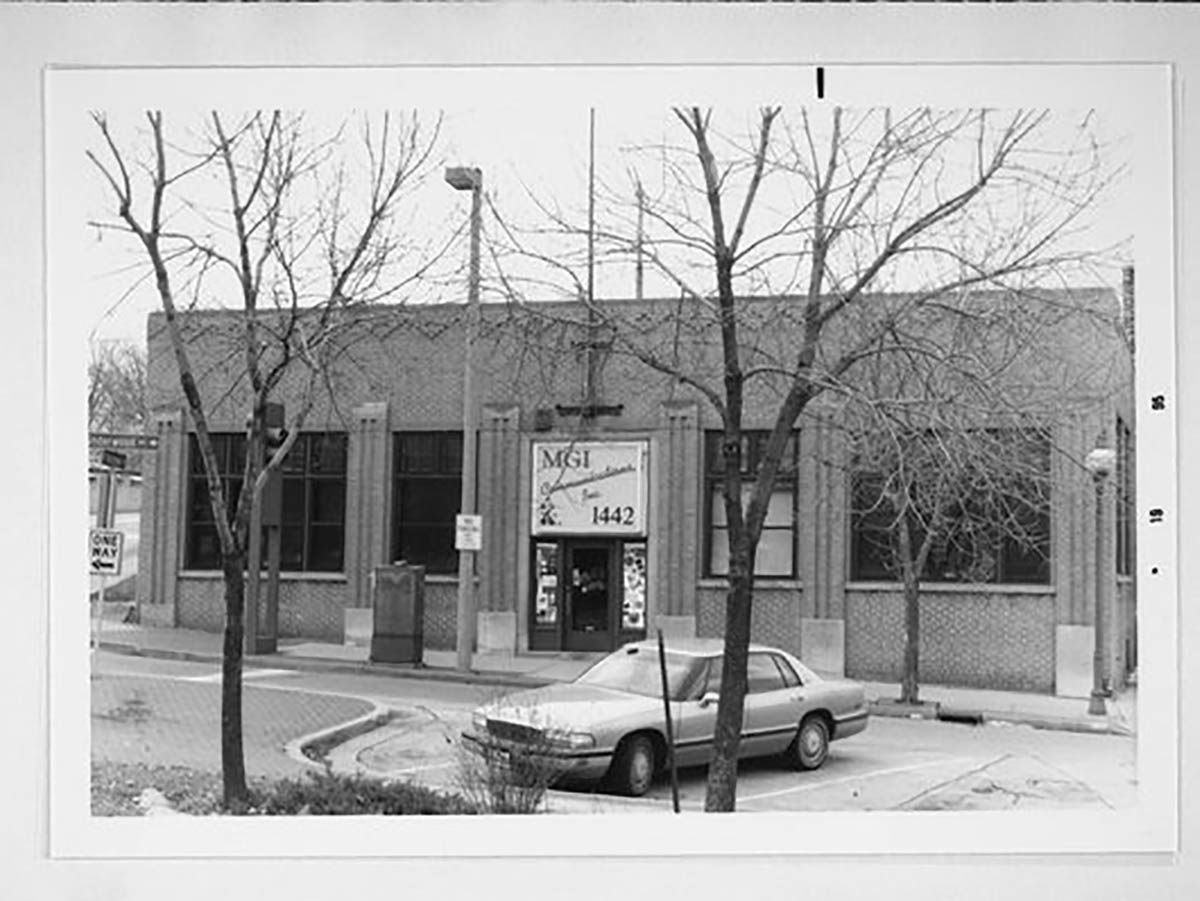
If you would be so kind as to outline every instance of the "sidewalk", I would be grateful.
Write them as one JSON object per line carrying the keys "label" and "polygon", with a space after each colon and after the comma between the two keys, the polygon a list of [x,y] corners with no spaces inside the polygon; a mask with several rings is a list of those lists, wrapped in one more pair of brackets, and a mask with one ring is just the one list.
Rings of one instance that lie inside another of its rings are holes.
{"label": "sidewalk", "polygon": [[[900,692],[898,684],[864,682],[872,715],[946,720],[958,722],[1001,723],[1071,731],[1133,735],[1136,728],[1136,687],[1108,700],[1106,717],[1087,714],[1088,698],[1070,698],[1051,695],[929,685],[920,685],[920,707],[897,704]],[[277,654],[245,657],[246,665],[332,672],[364,672],[512,687],[533,687],[575,678],[602,655],[598,653],[536,652],[518,654],[478,653],[473,656],[470,673],[458,671],[455,651],[425,649],[422,664],[370,663],[366,647],[281,638]],[[105,650],[142,656],[220,663],[222,653],[222,635],[194,630],[154,628],[105,620],[99,645]]]}

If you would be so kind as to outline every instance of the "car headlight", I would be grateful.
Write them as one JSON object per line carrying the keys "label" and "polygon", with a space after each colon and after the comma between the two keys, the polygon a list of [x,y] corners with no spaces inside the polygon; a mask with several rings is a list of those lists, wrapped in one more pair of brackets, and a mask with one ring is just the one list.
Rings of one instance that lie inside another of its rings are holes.
{"label": "car headlight", "polygon": [[589,733],[560,730],[551,730],[546,733],[547,741],[554,746],[575,749],[595,747],[595,737]]}
{"label": "car headlight", "polygon": [[488,718],[485,712],[480,709],[472,713],[472,726],[476,732],[483,733],[487,733]]}

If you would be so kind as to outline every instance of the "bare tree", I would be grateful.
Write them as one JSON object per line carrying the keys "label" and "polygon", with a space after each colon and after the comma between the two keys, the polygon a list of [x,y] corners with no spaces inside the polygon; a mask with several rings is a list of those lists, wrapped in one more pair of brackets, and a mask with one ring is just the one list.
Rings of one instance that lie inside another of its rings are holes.
{"label": "bare tree", "polygon": [[88,367],[88,431],[141,431],[147,420],[146,395],[146,356],[144,350],[132,342],[118,341],[99,341],[91,343]]}
{"label": "bare tree", "polygon": [[[269,475],[286,457],[320,392],[331,385],[332,364],[346,349],[346,336],[369,304],[392,298],[423,275],[431,261],[424,248],[415,247],[396,218],[412,189],[433,170],[439,123],[424,127],[416,115],[363,117],[326,132],[300,115],[261,111],[232,120],[215,111],[197,128],[169,137],[162,111],[149,111],[141,132],[124,143],[103,113],[92,114],[100,145],[86,153],[107,186],[113,206],[109,216],[93,224],[128,236],[151,275],[163,313],[181,389],[196,434],[218,536],[225,597],[222,684],[221,750],[225,805],[235,810],[247,797],[242,735],[241,685],[247,556],[252,518]],[[228,350],[221,366],[234,370],[246,400],[247,438],[240,493],[227,497],[209,426],[212,400],[205,398],[192,348],[202,336],[211,348],[212,329],[221,330]],[[285,440],[267,457],[267,411],[270,400],[285,393],[290,402]],[[187,315],[192,309],[217,303],[237,313],[219,325]]]}
{"label": "bare tree", "polygon": [[[656,303],[656,324],[598,302],[582,286],[582,239],[588,226],[547,202],[539,207],[545,224],[526,230],[507,224],[494,258],[502,265],[502,287],[516,300],[555,281],[565,294],[584,297],[589,322],[599,322],[611,336],[611,353],[628,355],[706,402],[721,423],[722,487],[730,551],[724,627],[725,658],[706,810],[734,810],[757,549],[785,449],[814,399],[853,387],[857,370],[868,360],[902,351],[952,365],[948,350],[912,341],[933,323],[970,329],[969,317],[956,322],[952,300],[988,286],[996,291],[990,316],[1012,321],[1039,307],[1028,289],[1090,277],[1101,254],[1085,238],[1088,217],[1114,175],[1096,139],[1090,114],[1068,122],[1041,111],[960,110],[784,112],[780,106],[762,109],[742,134],[725,135],[714,126],[712,112],[692,106],[671,113],[681,141],[632,149],[634,175],[628,188],[601,181],[595,227],[596,261],[641,266],[679,297],[678,303]],[[769,434],[752,472],[742,458],[747,408],[771,410]],[[543,316],[532,303],[522,305],[529,316]],[[1010,304],[1010,295],[1034,299]]]}

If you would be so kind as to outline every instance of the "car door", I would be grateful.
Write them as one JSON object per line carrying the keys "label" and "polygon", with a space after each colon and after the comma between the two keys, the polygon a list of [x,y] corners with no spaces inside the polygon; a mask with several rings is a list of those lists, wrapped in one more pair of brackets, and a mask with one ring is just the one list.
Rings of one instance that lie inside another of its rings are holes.
{"label": "car door", "polygon": [[719,691],[721,676],[721,657],[713,657],[704,663],[705,669],[687,699],[678,704],[675,728],[676,762],[678,766],[692,766],[707,765],[711,760],[718,704],[715,695]]}
{"label": "car door", "polygon": [[747,692],[745,700],[741,756],[759,756],[783,752],[795,735],[802,711],[803,693],[797,677],[790,667],[784,669],[775,655],[768,652],[750,652],[747,665]]}

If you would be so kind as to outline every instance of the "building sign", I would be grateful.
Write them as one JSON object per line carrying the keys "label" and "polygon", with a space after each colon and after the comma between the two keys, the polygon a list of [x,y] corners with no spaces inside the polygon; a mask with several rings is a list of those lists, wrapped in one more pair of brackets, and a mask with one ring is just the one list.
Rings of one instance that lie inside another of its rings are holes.
{"label": "building sign", "polygon": [[533,444],[533,535],[569,534],[645,535],[647,494],[646,477],[648,446],[644,441],[631,442],[538,442]]}
{"label": "building sign", "polygon": [[482,516],[477,514],[456,514],[456,530],[455,549],[459,551],[467,550],[472,551],[478,551],[482,549]]}
{"label": "building sign", "polygon": [[90,572],[95,575],[120,575],[122,560],[124,533],[118,530],[100,529],[91,529],[89,542]]}

